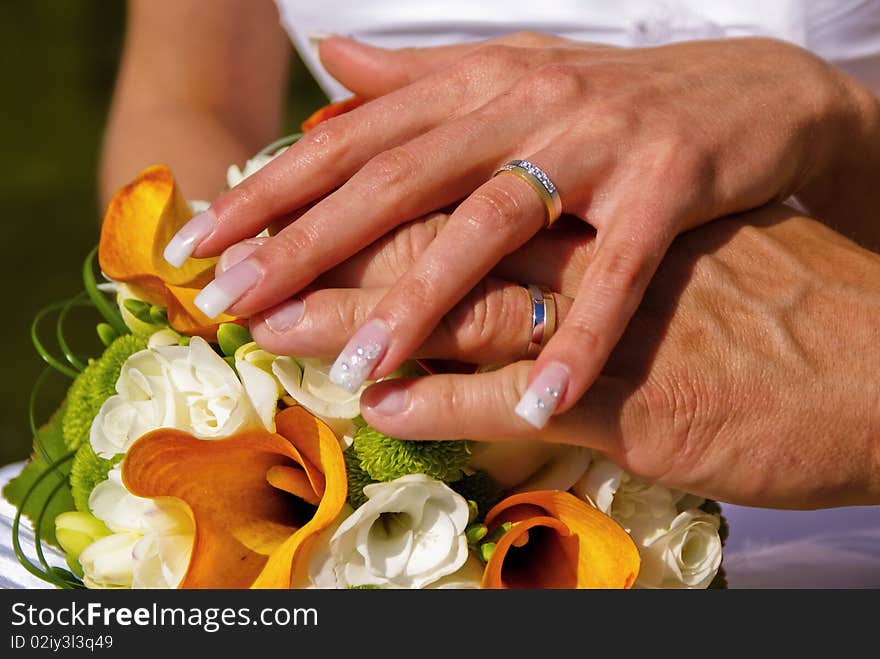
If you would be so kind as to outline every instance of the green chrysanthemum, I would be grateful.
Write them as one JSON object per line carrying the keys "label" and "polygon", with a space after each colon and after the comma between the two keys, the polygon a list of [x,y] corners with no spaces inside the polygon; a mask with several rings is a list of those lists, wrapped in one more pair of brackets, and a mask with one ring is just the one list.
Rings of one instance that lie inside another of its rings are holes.
{"label": "green chrysanthemum", "polygon": [[124,335],[114,340],[98,360],[92,360],[86,368],[73,382],[67,396],[67,406],[62,421],[62,432],[65,443],[69,449],[75,450],[88,441],[90,427],[102,404],[115,393],[115,386],[123,364],[128,357],[146,347],[146,338],[131,335]]}
{"label": "green chrysanthemum", "polygon": [[467,440],[445,441],[407,441],[395,439],[383,434],[368,425],[357,429],[352,447],[360,462],[361,467],[374,481],[390,481],[408,474],[422,473],[434,479],[449,483],[460,479],[470,456],[470,444]]}
{"label": "green chrysanthemum", "polygon": [[486,472],[476,472],[450,484],[451,488],[467,500],[474,501],[477,505],[477,520],[483,520],[486,514],[502,497],[502,491],[492,478]]}
{"label": "green chrysanthemum", "polygon": [[364,487],[377,481],[370,478],[369,474],[364,471],[357,456],[351,447],[343,453],[346,469],[348,490],[348,502],[353,508],[357,509],[366,502],[367,498],[362,491]]}
{"label": "green chrysanthemum", "polygon": [[97,484],[106,480],[109,472],[121,457],[111,460],[100,457],[93,450],[90,443],[86,441],[79,448],[72,464],[70,476],[71,490],[76,508],[81,511],[89,512],[88,500],[92,491]]}

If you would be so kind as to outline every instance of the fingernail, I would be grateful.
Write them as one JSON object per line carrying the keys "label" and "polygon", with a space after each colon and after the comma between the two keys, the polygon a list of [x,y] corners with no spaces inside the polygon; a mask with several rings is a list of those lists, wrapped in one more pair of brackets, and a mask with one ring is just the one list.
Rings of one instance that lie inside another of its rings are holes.
{"label": "fingernail", "polygon": [[240,262],[218,276],[211,282],[196,296],[194,303],[207,317],[213,318],[221,314],[257,284],[261,277],[261,269],[258,263],[251,258]]}
{"label": "fingernail", "polygon": [[515,408],[515,413],[536,428],[540,429],[544,427],[558,405],[568,385],[569,378],[567,369],[559,363],[549,363],[538,375],[525,392]]}
{"label": "fingernail", "polygon": [[400,414],[406,407],[409,401],[409,394],[406,388],[394,385],[385,388],[386,392],[383,397],[373,403],[373,395],[365,403],[369,409],[383,416],[394,416]]}
{"label": "fingernail", "polygon": [[379,320],[371,320],[360,328],[351,339],[335,361],[329,373],[329,378],[331,382],[351,393],[357,392],[387,350],[389,343],[389,331],[383,322]]}
{"label": "fingernail", "polygon": [[166,247],[163,253],[164,259],[174,267],[181,267],[205,238],[212,233],[216,224],[216,216],[210,208],[205,211],[196,215],[175,234]]}
{"label": "fingernail", "polygon": [[298,299],[291,299],[281,304],[271,313],[265,317],[264,321],[270,330],[277,333],[285,332],[298,323],[302,317],[304,309],[304,304],[302,300]]}
{"label": "fingernail", "polygon": [[221,255],[218,261],[218,270],[222,273],[229,269],[249,256],[258,248],[267,242],[269,238],[251,238],[235,244],[226,249]]}

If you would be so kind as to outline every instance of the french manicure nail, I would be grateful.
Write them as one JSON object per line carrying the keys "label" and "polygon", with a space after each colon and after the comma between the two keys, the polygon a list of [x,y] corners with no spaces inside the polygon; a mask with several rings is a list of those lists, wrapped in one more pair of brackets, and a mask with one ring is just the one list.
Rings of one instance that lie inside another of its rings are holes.
{"label": "french manicure nail", "polygon": [[536,428],[540,429],[544,427],[558,405],[568,385],[569,378],[567,369],[559,363],[549,363],[534,380],[523,395],[515,408],[515,413]]}
{"label": "french manicure nail", "polygon": [[264,322],[270,330],[277,333],[281,333],[287,331],[299,322],[302,317],[304,309],[304,304],[302,300],[298,299],[291,299],[281,304],[270,314],[265,317]]}
{"label": "french manicure nail", "polygon": [[330,371],[329,378],[331,382],[351,393],[355,393],[369,376],[375,366],[387,351],[390,339],[388,329],[381,320],[371,320],[357,331],[337,358]]}
{"label": "french manicure nail", "polygon": [[409,393],[404,387],[398,386],[394,386],[375,404],[368,404],[368,407],[373,411],[383,416],[394,416],[399,414],[404,410],[408,403],[409,399]]}
{"label": "french manicure nail", "polygon": [[258,283],[261,277],[261,269],[258,263],[252,259],[245,259],[221,274],[211,282],[196,296],[194,303],[208,318],[214,318],[225,311]]}
{"label": "french manicure nail", "polygon": [[251,238],[235,244],[226,249],[221,255],[217,265],[219,272],[223,272],[229,269],[249,256],[261,246],[268,242],[268,238]]}
{"label": "french manicure nail", "polygon": [[165,249],[163,255],[164,259],[174,267],[181,267],[205,238],[212,233],[216,224],[216,216],[210,208],[198,214],[188,221],[171,239]]}

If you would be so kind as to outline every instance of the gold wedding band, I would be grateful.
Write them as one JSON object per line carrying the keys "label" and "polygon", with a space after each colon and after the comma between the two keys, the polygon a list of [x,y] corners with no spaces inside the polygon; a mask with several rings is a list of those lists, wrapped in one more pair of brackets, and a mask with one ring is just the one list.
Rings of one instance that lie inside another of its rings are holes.
{"label": "gold wedding band", "polygon": [[550,289],[536,285],[524,285],[528,291],[532,306],[532,320],[529,341],[526,350],[526,357],[532,359],[536,357],[554,334],[557,326],[557,310],[556,301],[553,293]]}
{"label": "gold wedding band", "polygon": [[550,227],[560,216],[562,212],[561,200],[555,185],[549,177],[541,168],[526,160],[512,160],[495,171],[494,176],[503,173],[510,173],[527,182],[539,195],[547,210],[546,226]]}

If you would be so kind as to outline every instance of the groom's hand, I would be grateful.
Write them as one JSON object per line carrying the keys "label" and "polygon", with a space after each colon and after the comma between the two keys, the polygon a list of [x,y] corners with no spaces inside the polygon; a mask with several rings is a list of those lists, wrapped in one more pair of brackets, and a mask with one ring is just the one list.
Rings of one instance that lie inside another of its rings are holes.
{"label": "groom's hand", "polygon": [[507,412],[525,390],[530,363],[521,362],[495,372],[471,376],[445,375],[380,383],[367,390],[362,399],[363,416],[378,429],[397,437],[424,439],[467,437],[482,440],[540,437],[548,441],[582,444],[599,449],[630,471],[666,485],[737,503],[799,508],[880,502],[880,258],[815,222],[779,206],[713,224],[682,236],[675,244],[600,379],[571,411],[555,417],[542,433]]}

